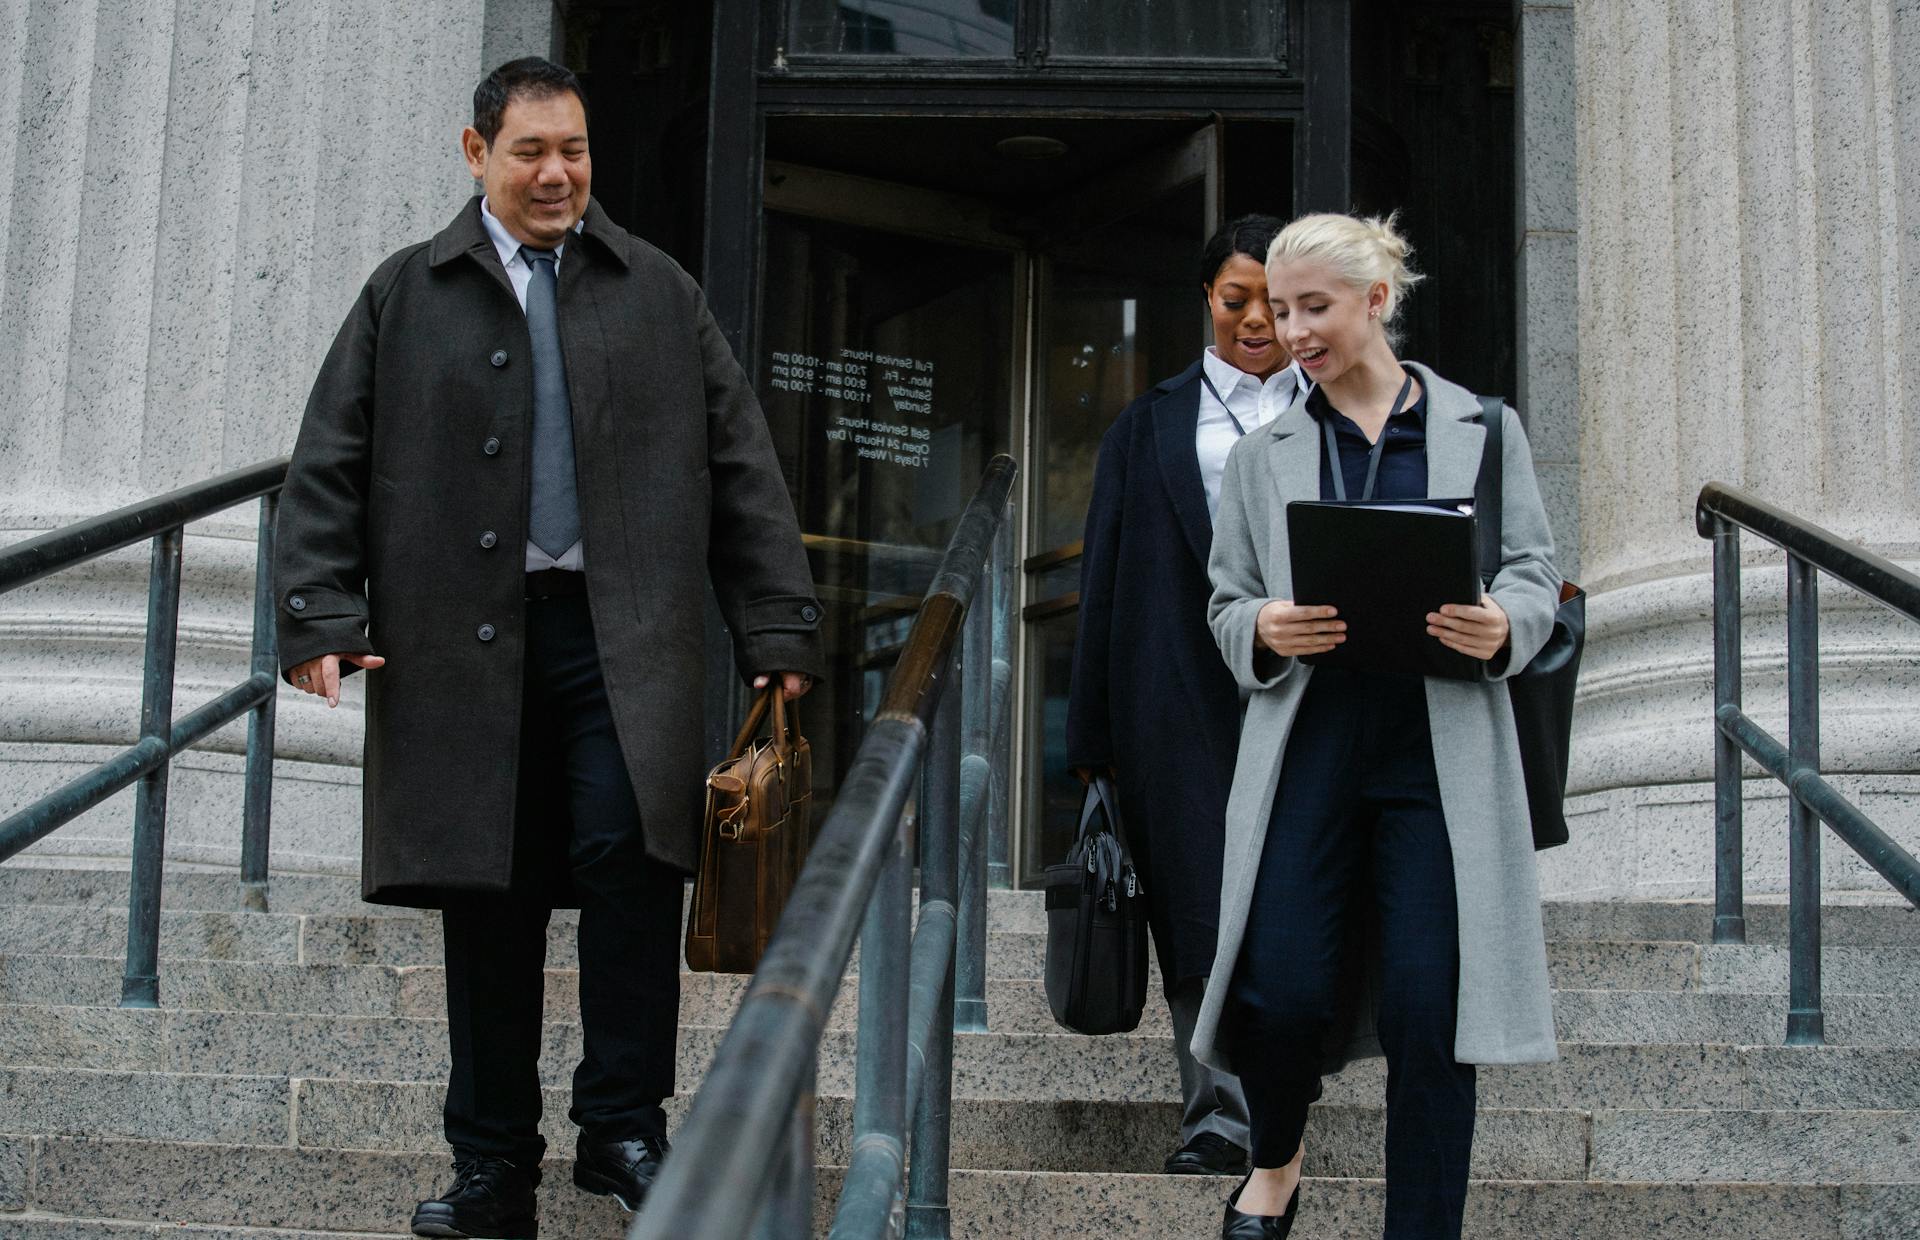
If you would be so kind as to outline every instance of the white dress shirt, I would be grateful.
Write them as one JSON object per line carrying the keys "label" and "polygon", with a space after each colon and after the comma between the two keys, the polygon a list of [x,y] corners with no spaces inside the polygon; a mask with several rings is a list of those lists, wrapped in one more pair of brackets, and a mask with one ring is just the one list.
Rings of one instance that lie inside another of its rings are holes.
{"label": "white dress shirt", "polygon": [[1273,420],[1310,386],[1294,363],[1261,380],[1219,357],[1216,347],[1209,345],[1202,357],[1203,371],[1226,402],[1225,406],[1203,383],[1196,429],[1196,451],[1210,518],[1216,517],[1226,458],[1243,431],[1249,433]]}
{"label": "white dress shirt", "polygon": [[[523,243],[511,235],[490,211],[487,201],[483,196],[481,207],[483,223],[510,281],[516,297],[524,313],[527,291],[533,274],[529,261],[522,254]],[[557,560],[529,540],[525,552],[525,571],[530,572],[553,568],[575,571],[584,571],[583,543],[577,539]],[[556,276],[564,252],[564,244],[554,247]],[[583,226],[583,220],[573,227],[577,234]]]}

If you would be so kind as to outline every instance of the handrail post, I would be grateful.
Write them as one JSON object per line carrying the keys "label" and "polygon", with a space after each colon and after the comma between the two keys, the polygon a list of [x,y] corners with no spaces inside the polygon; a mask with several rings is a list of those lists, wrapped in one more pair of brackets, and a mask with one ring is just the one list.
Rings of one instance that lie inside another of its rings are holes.
{"label": "handrail post", "polygon": [[[954,953],[948,953],[945,978],[925,1050],[925,1066],[914,1120],[905,1234],[907,1240],[948,1240],[952,1232],[948,1196],[954,1015]],[[953,682],[956,660],[948,660],[948,683],[942,687],[928,749],[921,832],[921,918],[942,903],[952,916],[958,887],[959,788],[963,686]]]}
{"label": "handrail post", "polygon": [[1811,563],[1789,552],[1787,569],[1788,603],[1788,755],[1790,903],[1790,1007],[1786,1042],[1790,1045],[1823,1045],[1824,1027],[1821,994],[1821,924],[1820,821],[1802,797],[1798,776],[1819,771],[1818,633],[1817,572]]}
{"label": "handrail post", "polygon": [[[829,1240],[867,1240],[884,1231],[895,1234],[886,1224],[898,1204],[906,1165],[905,1131],[908,1030],[899,997],[908,993],[911,926],[911,866],[904,838],[904,815],[889,857],[871,897],[861,931],[853,1143],[848,1161],[848,1172]],[[887,1169],[885,1177],[858,1174],[865,1164],[877,1160]]]}
{"label": "handrail post", "polygon": [[[257,911],[267,910],[273,768],[277,696],[275,691],[249,712],[241,857],[241,878],[248,907]],[[277,687],[279,670],[272,570],[278,495],[272,491],[261,498],[257,544],[251,666],[254,675],[265,674]]]}
{"label": "handrail post", "polygon": [[[158,1008],[157,963],[170,756],[166,759],[142,778],[137,788],[129,890],[128,945],[120,1006],[134,1008]],[[141,722],[142,739],[157,739],[170,750],[183,539],[183,527],[175,526],[155,536],[152,544]]]}
{"label": "handrail post", "polygon": [[[989,826],[983,813],[975,822],[971,848],[962,848],[958,859],[959,905],[957,940],[955,1030],[970,1032],[987,1032],[986,969],[987,928],[986,847],[982,838]],[[963,632],[963,752],[991,764],[994,682],[992,674],[991,561],[982,569]],[[980,794],[991,803],[991,775]]]}
{"label": "handrail post", "polygon": [[1738,527],[1716,516],[1713,526],[1714,649],[1716,870],[1715,911],[1712,938],[1715,944],[1739,944],[1747,942],[1744,912],[1744,836],[1742,765],[1740,748],[1725,729],[1725,712],[1741,710],[1742,698],[1741,570]]}
{"label": "handrail post", "polygon": [[991,788],[986,849],[989,888],[1011,888],[1014,884],[1010,857],[1009,820],[1011,756],[1013,741],[1011,726],[1013,641],[1015,637],[1014,616],[1017,603],[1014,552],[1014,504],[1010,498],[1005,505],[991,550],[993,679],[1007,688],[998,702],[990,731],[995,749],[988,756]]}

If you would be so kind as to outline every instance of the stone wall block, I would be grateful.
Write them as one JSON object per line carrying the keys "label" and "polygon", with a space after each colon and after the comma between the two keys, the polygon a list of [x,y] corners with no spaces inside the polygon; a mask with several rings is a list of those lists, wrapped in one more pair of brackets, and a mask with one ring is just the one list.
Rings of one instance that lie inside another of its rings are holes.
{"label": "stone wall block", "polygon": [[6,305],[8,265],[5,261],[13,207],[12,192],[15,181],[15,160],[19,143],[23,102],[22,91],[30,52],[26,38],[28,7],[24,0],[8,0],[0,9],[0,306]]}
{"label": "stone wall block", "polygon": [[312,312],[315,232],[337,213],[334,205],[320,201],[316,192],[323,89],[314,67],[324,60],[333,0],[291,6],[257,0],[248,68],[244,145],[236,223],[236,259],[228,333],[222,461],[238,465],[288,452],[313,372],[331,339],[333,330],[316,331]]}
{"label": "stone wall block", "polygon": [[244,172],[249,55],[253,41],[253,0],[194,0],[180,5],[178,30],[171,52],[171,85],[165,105],[166,157],[157,199],[159,241],[140,453],[142,493],[171,489],[203,479],[225,466],[222,447],[229,334],[225,327],[233,308],[234,267]]}
{"label": "stone wall block", "polygon": [[485,30],[480,66],[483,73],[514,59],[530,55],[551,56],[555,50],[555,32],[558,25],[553,0],[485,0]]}
{"label": "stone wall block", "polygon": [[1523,234],[1532,231],[1572,231],[1577,225],[1574,104],[1574,20],[1572,8],[1538,8],[1524,7],[1519,17],[1521,54],[1517,106],[1520,112],[1520,139],[1516,146],[1521,163],[1519,183],[1520,197],[1517,225]]}
{"label": "stone wall block", "polygon": [[1678,405],[1662,409],[1635,404],[1632,432],[1639,436],[1664,435],[1672,438],[1674,474],[1651,479],[1654,492],[1673,487],[1681,501],[1680,521],[1673,521],[1671,508],[1648,513],[1663,522],[1656,538],[1644,547],[1664,562],[1699,560],[1707,546],[1694,536],[1688,516],[1700,481],[1729,476],[1741,459],[1743,401],[1735,399],[1704,406],[1707,393],[1740,393],[1744,368],[1738,299],[1724,293],[1739,271],[1735,222],[1739,218],[1741,178],[1738,155],[1737,45],[1724,34],[1735,22],[1732,0],[1671,6],[1667,89],[1671,97],[1668,186],[1673,206],[1671,236],[1646,238],[1644,254],[1650,263],[1669,262],[1673,268],[1674,334],[1670,341],[1645,341],[1653,366],[1673,371],[1672,388]]}
{"label": "stone wall block", "polygon": [[141,0],[99,0],[77,236],[75,277],[68,322],[70,355],[61,428],[58,479],[61,491],[102,497],[117,505],[147,493],[140,456],[147,389],[147,364],[156,292],[167,281],[186,276],[168,262],[164,275],[159,252],[159,210],[176,8]]}
{"label": "stone wall block", "polygon": [[12,205],[4,263],[6,300],[0,304],[0,371],[8,380],[0,390],[0,504],[32,513],[43,508],[57,478],[66,396],[78,245],[92,101],[96,5],[43,0],[28,7],[24,27],[20,97],[33,103],[21,110],[12,181],[4,187]]}
{"label": "stone wall block", "polygon": [[1889,240],[1882,225],[1880,186],[1892,170],[1879,153],[1876,95],[1888,85],[1873,73],[1871,3],[1813,5],[1807,36],[1814,122],[1811,155],[1817,189],[1815,243],[1820,268],[1819,313],[1821,352],[1818,403],[1829,415],[1821,419],[1824,445],[1819,475],[1808,481],[1817,488],[1822,514],[1841,514],[1863,502],[1874,503],[1887,482],[1920,464],[1910,459],[1888,458],[1887,419],[1903,419],[1920,426],[1920,411],[1889,408],[1882,289],[1892,291],[1896,264],[1881,261]]}
{"label": "stone wall block", "polygon": [[1805,452],[1813,450],[1819,433],[1808,413],[1814,406],[1817,355],[1810,291],[1802,288],[1810,273],[1801,234],[1806,188],[1798,163],[1799,137],[1790,100],[1795,97],[1796,63],[1791,14],[1785,5],[1743,5],[1735,28],[1743,52],[1739,59],[1740,213],[1732,224],[1738,249],[1727,256],[1735,278],[1727,295],[1738,298],[1745,362],[1737,410],[1727,413],[1742,432],[1727,438],[1741,453],[1735,467],[1719,480],[1736,481],[1784,505],[1803,508],[1809,499],[1803,488]]}
{"label": "stone wall block", "polygon": [[1537,461],[1571,463],[1579,460],[1579,364],[1577,302],[1579,269],[1578,242],[1572,233],[1529,234],[1519,256],[1518,284],[1523,300],[1520,392],[1517,407],[1526,419],[1530,445]]}

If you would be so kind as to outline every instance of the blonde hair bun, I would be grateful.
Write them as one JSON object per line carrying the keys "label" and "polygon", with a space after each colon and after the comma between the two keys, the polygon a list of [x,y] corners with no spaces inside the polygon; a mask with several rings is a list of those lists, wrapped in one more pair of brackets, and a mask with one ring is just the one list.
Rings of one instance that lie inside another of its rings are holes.
{"label": "blonde hair bun", "polygon": [[1412,246],[1397,228],[1398,212],[1382,217],[1362,217],[1330,213],[1311,214],[1295,219],[1282,229],[1269,248],[1266,261],[1269,283],[1279,265],[1303,262],[1320,263],[1330,268],[1350,287],[1363,292],[1378,283],[1386,283],[1386,300],[1380,316],[1383,326],[1393,323],[1404,297],[1425,277],[1410,266]]}

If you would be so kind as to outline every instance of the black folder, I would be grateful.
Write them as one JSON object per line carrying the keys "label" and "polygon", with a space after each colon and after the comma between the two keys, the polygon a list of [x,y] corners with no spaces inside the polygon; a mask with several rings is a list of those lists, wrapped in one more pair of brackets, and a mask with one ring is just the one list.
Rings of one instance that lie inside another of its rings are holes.
{"label": "black folder", "polygon": [[1302,657],[1305,663],[1366,671],[1424,675],[1469,680],[1485,679],[1485,662],[1447,648],[1427,631],[1426,616],[1444,604],[1474,604],[1482,597],[1472,499],[1430,499],[1417,501],[1296,501],[1286,504],[1294,596],[1297,605],[1333,605],[1347,625],[1346,641],[1325,654]]}

